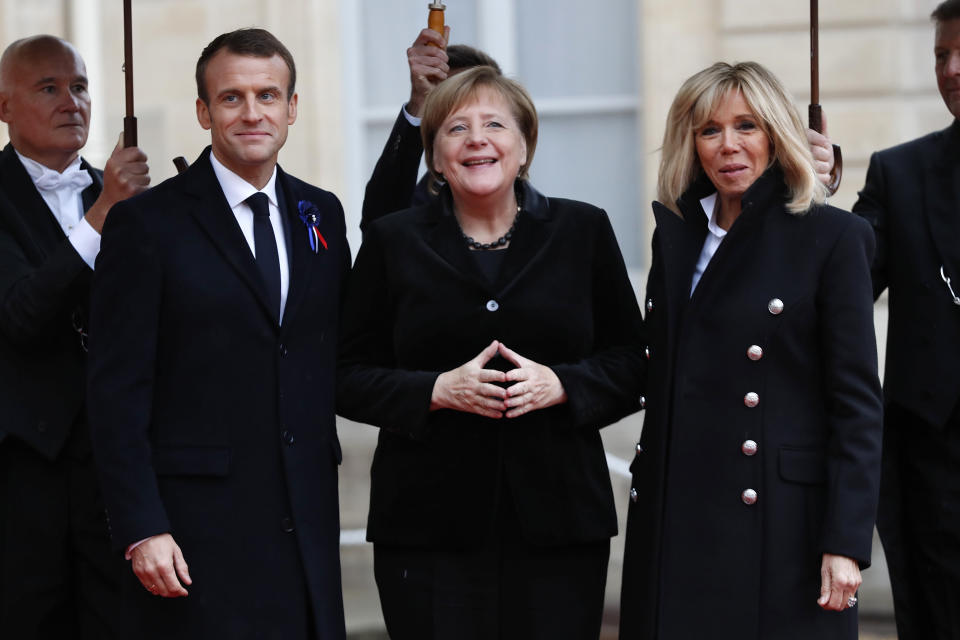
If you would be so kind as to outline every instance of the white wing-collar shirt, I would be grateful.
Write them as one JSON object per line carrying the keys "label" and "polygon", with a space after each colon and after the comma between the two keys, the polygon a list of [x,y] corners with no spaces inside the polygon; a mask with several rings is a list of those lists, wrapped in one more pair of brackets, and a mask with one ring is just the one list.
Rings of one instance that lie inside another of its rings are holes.
{"label": "white wing-collar shirt", "polygon": [[16,152],[21,163],[71,244],[87,265],[93,269],[100,246],[100,234],[86,221],[81,192],[94,182],[88,171],[81,169],[82,160],[79,156],[62,172],[58,172]]}

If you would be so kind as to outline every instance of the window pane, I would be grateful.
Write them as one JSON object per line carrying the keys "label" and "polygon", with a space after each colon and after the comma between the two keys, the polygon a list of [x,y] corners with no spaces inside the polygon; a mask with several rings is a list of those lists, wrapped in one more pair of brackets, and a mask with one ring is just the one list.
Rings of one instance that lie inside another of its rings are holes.
{"label": "window pane", "polygon": [[536,98],[546,97],[636,94],[636,42],[637,22],[635,0],[606,0],[602,2],[564,2],[560,10],[555,0],[516,0],[520,76]]}
{"label": "window pane", "polygon": [[614,227],[627,266],[641,266],[641,218],[650,214],[647,208],[639,205],[642,178],[638,158],[639,145],[636,118],[632,115],[617,114],[613,115],[565,116],[541,116],[538,145],[531,169],[531,183],[546,196],[569,198],[588,202],[606,210]]}
{"label": "window pane", "polygon": [[[425,0],[415,3],[392,0],[364,0],[360,13],[363,32],[363,85],[365,90],[364,107],[400,106],[409,97],[410,87],[406,51],[421,30],[427,26],[429,1]],[[457,0],[446,3],[445,20],[447,25],[451,26],[451,41],[457,43],[476,44],[476,0]]]}

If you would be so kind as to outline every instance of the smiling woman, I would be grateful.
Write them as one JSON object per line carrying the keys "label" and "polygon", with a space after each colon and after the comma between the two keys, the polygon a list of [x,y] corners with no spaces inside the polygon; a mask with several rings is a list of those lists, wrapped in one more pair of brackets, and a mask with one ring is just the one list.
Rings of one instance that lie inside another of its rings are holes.
{"label": "smiling woman", "polygon": [[374,543],[375,572],[388,634],[396,640],[547,637],[594,640],[599,636],[610,538],[616,531],[616,515],[599,429],[638,409],[643,372],[640,312],[606,213],[588,204],[541,195],[525,179],[537,142],[537,114],[525,88],[488,67],[478,67],[447,79],[428,95],[421,127],[428,168],[444,183],[435,202],[382,217],[368,227],[349,282],[343,313],[337,404],[340,415],[382,428],[373,464],[368,536]]}
{"label": "smiling woman", "polygon": [[875,244],[865,221],[823,204],[825,188],[818,179],[800,116],[780,82],[760,64],[716,64],[685,81],[670,108],[661,161],[652,262],[646,293],[649,370],[645,423],[631,468],[633,479],[624,560],[620,634],[622,640],[753,639],[797,637],[848,640],[857,637],[856,607],[861,568],[869,565],[878,494],[881,412],[869,266]]}

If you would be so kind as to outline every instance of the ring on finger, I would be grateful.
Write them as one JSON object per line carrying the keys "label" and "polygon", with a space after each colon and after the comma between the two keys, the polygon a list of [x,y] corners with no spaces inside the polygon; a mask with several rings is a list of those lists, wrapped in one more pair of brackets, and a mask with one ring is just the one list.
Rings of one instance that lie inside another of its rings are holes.
{"label": "ring on finger", "polygon": [[859,599],[855,596],[850,596],[847,600],[847,607],[850,608],[855,607]]}

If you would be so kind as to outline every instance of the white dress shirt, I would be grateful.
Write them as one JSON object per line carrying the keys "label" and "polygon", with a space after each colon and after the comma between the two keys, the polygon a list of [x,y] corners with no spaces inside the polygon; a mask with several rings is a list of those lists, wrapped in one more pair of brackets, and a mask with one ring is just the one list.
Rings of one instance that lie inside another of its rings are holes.
{"label": "white dress shirt", "polygon": [[717,225],[716,218],[718,207],[718,194],[714,193],[700,200],[701,208],[708,220],[708,232],[695,267],[690,290],[691,297],[709,263],[728,232]]}
{"label": "white dress shirt", "polygon": [[[244,201],[258,191],[255,187],[220,163],[211,151],[210,158],[213,169],[228,203],[247,242],[254,257],[256,257],[256,251],[253,226],[254,222],[253,210]],[[276,240],[280,265],[280,320],[282,321],[289,288],[290,275],[286,239],[276,196],[276,166],[273,173],[261,192],[269,198],[270,221]]]}
{"label": "white dress shirt", "polygon": [[42,197],[71,244],[87,265],[92,269],[100,248],[100,234],[85,220],[81,192],[94,181],[87,171],[80,168],[81,160],[78,156],[63,172],[57,172],[17,152],[18,157]]}

